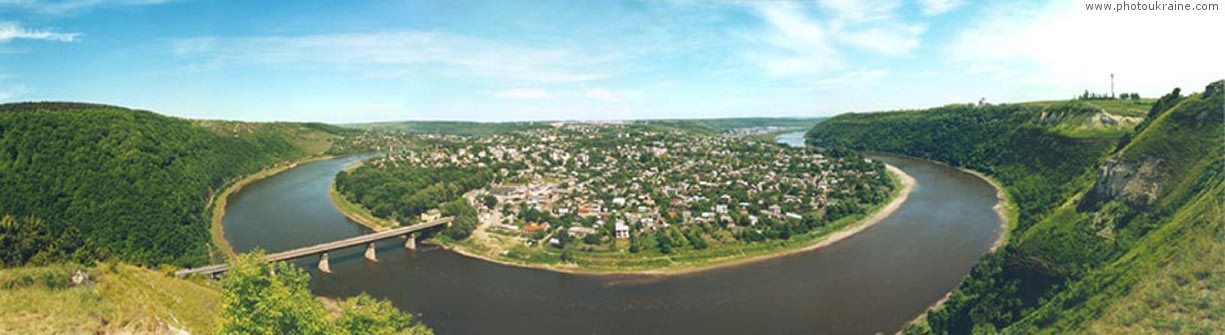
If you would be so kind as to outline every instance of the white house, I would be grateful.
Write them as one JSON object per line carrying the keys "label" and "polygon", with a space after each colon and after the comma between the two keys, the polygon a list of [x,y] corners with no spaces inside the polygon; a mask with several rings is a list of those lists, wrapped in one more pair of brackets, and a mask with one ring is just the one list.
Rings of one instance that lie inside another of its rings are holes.
{"label": "white house", "polygon": [[621,239],[629,238],[629,231],[630,227],[623,222],[618,220],[615,225],[615,237]]}

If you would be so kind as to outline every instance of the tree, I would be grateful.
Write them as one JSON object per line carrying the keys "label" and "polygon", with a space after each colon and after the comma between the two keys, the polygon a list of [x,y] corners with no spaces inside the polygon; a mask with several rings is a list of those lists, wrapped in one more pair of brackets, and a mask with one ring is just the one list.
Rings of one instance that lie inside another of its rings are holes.
{"label": "tree", "polygon": [[431,330],[422,324],[414,322],[412,315],[401,312],[384,300],[377,300],[364,294],[343,301],[339,304],[340,314],[334,321],[320,300],[315,299],[309,290],[309,274],[292,264],[281,262],[273,263],[267,262],[263,251],[258,249],[253,252],[240,255],[229,263],[230,267],[221,280],[222,296],[221,334],[406,334],[420,335],[432,334]]}
{"label": "tree", "polygon": [[492,195],[487,194],[482,197],[482,202],[484,206],[491,209],[495,207],[498,203],[498,201],[496,197]]}
{"label": "tree", "polygon": [[673,245],[672,247],[673,242],[667,233],[660,233],[655,236],[660,252],[664,254],[670,254],[672,251]]}
{"label": "tree", "polygon": [[314,299],[308,288],[310,278],[307,273],[293,265],[281,262],[271,264],[265,260],[265,254],[261,249],[251,253],[242,255],[232,262],[221,282],[222,290],[222,317],[220,334],[273,334],[282,333],[305,334],[328,334],[332,332],[328,314],[320,301]]}
{"label": "tree", "polygon": [[403,313],[398,310],[387,301],[374,299],[367,295],[363,294],[340,303],[343,313],[336,319],[336,325],[341,333],[356,334],[389,335],[395,334],[416,335],[429,335],[433,334],[432,330],[419,323],[415,323],[411,315]]}

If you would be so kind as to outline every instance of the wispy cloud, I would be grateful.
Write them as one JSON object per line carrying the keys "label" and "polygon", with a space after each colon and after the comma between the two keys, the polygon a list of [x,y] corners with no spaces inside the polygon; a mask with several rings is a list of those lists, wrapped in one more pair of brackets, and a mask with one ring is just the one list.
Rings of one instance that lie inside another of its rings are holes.
{"label": "wispy cloud", "polygon": [[428,67],[432,70],[439,66],[468,75],[526,83],[563,83],[582,82],[606,78],[612,75],[606,65],[616,60],[616,55],[594,55],[568,49],[518,45],[448,33],[416,31],[389,32],[351,33],[296,36],[273,36],[234,38],[216,38],[210,37],[175,40],[170,49],[176,54],[187,57],[199,57],[207,63],[220,65],[256,63],[271,64],[338,65],[363,71],[372,76],[400,76],[416,74]]}
{"label": "wispy cloud", "polygon": [[26,94],[30,91],[26,86],[18,84],[19,85],[13,85],[2,88],[0,88],[0,101],[11,101],[18,97]]}
{"label": "wispy cloud", "polygon": [[762,2],[753,4],[754,11],[767,25],[767,29],[751,34],[771,48],[746,51],[746,58],[757,64],[771,74],[805,76],[841,69],[850,62],[847,58],[853,50],[864,51],[872,55],[895,57],[908,55],[920,47],[920,40],[926,29],[923,25],[905,22],[899,14],[901,1],[884,1],[872,2],[837,0],[824,0],[814,6],[791,2]]}
{"label": "wispy cloud", "polygon": [[607,102],[621,102],[636,99],[640,97],[640,93],[633,91],[619,91],[600,88],[593,88],[585,91],[584,96],[591,99]]}
{"label": "wispy cloud", "polygon": [[805,13],[803,7],[793,3],[768,3],[755,6],[756,11],[772,30],[760,33],[766,44],[772,46],[773,50],[754,50],[749,52],[747,57],[758,64],[771,74],[780,75],[806,75],[818,73],[841,64],[841,56],[833,44],[830,32],[816,20]]}
{"label": "wispy cloud", "polygon": [[961,5],[961,0],[917,0],[921,7],[921,12],[925,15],[931,16],[945,13]]}
{"label": "wispy cloud", "polygon": [[882,79],[890,75],[891,71],[883,68],[865,70],[853,71],[835,76],[820,79],[814,82],[814,86],[821,89],[855,87],[868,87],[879,82]]}
{"label": "wispy cloud", "polygon": [[80,35],[79,33],[60,33],[53,30],[48,30],[30,29],[22,27],[20,23],[14,22],[0,22],[0,43],[5,43],[10,41],[19,39],[38,40],[65,42],[72,42],[77,41]]}
{"label": "wispy cloud", "polygon": [[536,88],[521,88],[519,89],[512,89],[493,93],[494,96],[512,99],[538,99],[553,98],[554,96],[552,93],[544,89]]}
{"label": "wispy cloud", "polygon": [[0,0],[0,8],[6,8],[18,9],[41,14],[58,15],[74,13],[84,11],[93,8],[108,6],[134,6],[155,5],[168,3],[176,0],[57,0]]}

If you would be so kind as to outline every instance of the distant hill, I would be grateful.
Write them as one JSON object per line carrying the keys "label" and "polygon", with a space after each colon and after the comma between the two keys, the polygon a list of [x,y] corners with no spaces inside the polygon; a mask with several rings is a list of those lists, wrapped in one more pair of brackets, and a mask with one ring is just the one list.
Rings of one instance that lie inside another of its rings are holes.
{"label": "distant hill", "polygon": [[[437,121],[397,121],[385,122],[350,124],[343,125],[350,128],[401,131],[412,133],[438,134],[472,136],[480,136],[551,127],[555,123],[572,123],[576,121],[496,122]],[[680,128],[687,130],[722,131],[739,128],[771,127],[808,128],[820,121],[820,118],[724,118],[722,119],[668,119],[624,121]]]}
{"label": "distant hill", "polygon": [[67,260],[88,262],[99,257],[114,257],[140,264],[202,265],[208,261],[210,248],[208,226],[211,213],[207,208],[212,196],[232,180],[271,166],[323,153],[348,130],[330,125],[295,123],[256,123],[189,120],[159,115],[151,112],[104,105],[54,102],[0,104],[0,195],[0,251],[0,266],[49,263]]}
{"label": "distant hill", "polygon": [[749,128],[763,128],[767,127],[805,129],[809,128],[825,118],[720,118],[718,119],[666,119],[648,120],[636,121],[642,123],[654,125],[675,127],[690,130],[703,130],[719,132],[736,129]]}
{"label": "distant hill", "polygon": [[1178,90],[1150,104],[1149,113],[1141,113],[1136,106],[1120,101],[1054,102],[985,106],[958,105],[918,111],[841,115],[817,125],[807,134],[810,144],[891,152],[942,161],[984,172],[1000,181],[1020,211],[1005,247],[983,259],[941,308],[927,315],[927,322],[909,327],[907,333],[961,334],[1000,331],[1007,333],[1211,333],[1225,328],[1225,241],[1225,123],[1225,80],[1210,84],[1203,92],[1182,98]]}
{"label": "distant hill", "polygon": [[524,130],[537,129],[549,127],[550,122],[479,122],[457,121],[394,121],[386,122],[351,124],[342,125],[348,127],[362,129],[399,131],[411,133],[476,136],[483,136]]}

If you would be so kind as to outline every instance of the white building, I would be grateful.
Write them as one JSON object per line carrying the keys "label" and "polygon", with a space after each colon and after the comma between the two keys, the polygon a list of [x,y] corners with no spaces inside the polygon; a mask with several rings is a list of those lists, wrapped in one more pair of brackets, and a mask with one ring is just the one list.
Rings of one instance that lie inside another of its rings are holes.
{"label": "white building", "polygon": [[615,237],[620,239],[624,239],[629,238],[630,231],[630,227],[623,222],[618,220],[615,225]]}

